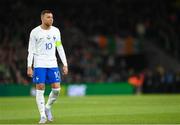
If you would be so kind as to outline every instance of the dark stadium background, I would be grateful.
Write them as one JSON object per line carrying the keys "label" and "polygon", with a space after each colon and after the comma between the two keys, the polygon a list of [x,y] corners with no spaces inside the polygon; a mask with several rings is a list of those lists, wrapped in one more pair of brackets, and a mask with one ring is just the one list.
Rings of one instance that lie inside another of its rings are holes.
{"label": "dark stadium background", "polygon": [[[26,76],[26,63],[28,42],[30,31],[35,27],[40,24],[40,12],[44,9],[51,9],[54,13],[54,25],[60,29],[63,43],[69,64],[69,76],[63,77],[63,81],[66,85],[87,84],[105,85],[126,83],[137,88],[137,92],[150,93],[180,93],[180,18],[180,1],[178,0],[122,0],[1,0],[0,3],[0,60],[0,84],[1,88],[8,86],[27,86],[31,85],[31,79]],[[142,78],[142,84],[138,85],[126,82],[132,77],[137,79]]]}

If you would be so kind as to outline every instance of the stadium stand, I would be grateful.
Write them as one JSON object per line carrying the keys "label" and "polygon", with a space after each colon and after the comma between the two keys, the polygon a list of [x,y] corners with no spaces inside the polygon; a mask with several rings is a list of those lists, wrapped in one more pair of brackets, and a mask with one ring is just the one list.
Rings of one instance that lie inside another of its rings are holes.
{"label": "stadium stand", "polygon": [[[75,0],[54,0],[50,2],[46,0],[33,0],[29,1],[19,0],[15,1],[11,0],[1,0],[0,3],[1,10],[0,37],[1,44],[0,49],[0,83],[3,84],[13,83],[18,84],[27,84],[31,81],[26,75],[26,62],[28,41],[30,32],[33,27],[40,24],[39,15],[41,10],[46,9],[52,9],[55,15],[55,20],[54,25],[60,28],[64,47],[67,54],[70,71],[69,75],[62,80],[65,82],[70,83],[93,82],[117,82],[126,81],[131,75],[143,72],[145,76],[144,87],[144,92],[164,92],[179,91],[178,86],[180,82],[180,72],[176,71],[170,71],[166,69],[161,65],[153,68],[148,68],[148,62],[146,58],[146,53],[144,53],[143,42],[147,40],[151,42],[162,49],[163,51],[179,61],[180,55],[179,35],[180,31],[179,20],[179,1],[169,1],[157,0],[158,1],[145,0],[147,1],[139,0],[134,1],[130,0],[115,0],[111,1],[107,0]],[[153,90],[148,89],[150,86]],[[154,88],[162,88],[164,89],[156,89]]]}

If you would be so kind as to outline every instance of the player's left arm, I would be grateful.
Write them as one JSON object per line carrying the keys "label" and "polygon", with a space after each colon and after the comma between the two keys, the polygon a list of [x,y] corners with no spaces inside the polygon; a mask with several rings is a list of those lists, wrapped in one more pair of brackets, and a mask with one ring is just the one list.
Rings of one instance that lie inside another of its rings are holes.
{"label": "player's left arm", "polygon": [[66,75],[68,74],[68,66],[65,52],[62,44],[61,39],[60,31],[58,31],[58,35],[55,45],[56,43],[56,47],[59,55],[63,64],[63,74]]}

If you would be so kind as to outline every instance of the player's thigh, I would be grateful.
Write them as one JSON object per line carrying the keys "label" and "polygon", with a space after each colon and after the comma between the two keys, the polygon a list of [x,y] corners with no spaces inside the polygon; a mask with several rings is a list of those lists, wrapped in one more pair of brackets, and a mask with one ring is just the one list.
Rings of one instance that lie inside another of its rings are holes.
{"label": "player's thigh", "polygon": [[34,68],[33,81],[33,83],[37,84],[36,85],[36,89],[43,90],[45,88],[45,84],[44,86],[46,79],[46,68]]}
{"label": "player's thigh", "polygon": [[52,84],[50,85],[55,87],[57,87],[55,86],[60,87],[61,77],[59,68],[49,68],[47,74],[48,83]]}

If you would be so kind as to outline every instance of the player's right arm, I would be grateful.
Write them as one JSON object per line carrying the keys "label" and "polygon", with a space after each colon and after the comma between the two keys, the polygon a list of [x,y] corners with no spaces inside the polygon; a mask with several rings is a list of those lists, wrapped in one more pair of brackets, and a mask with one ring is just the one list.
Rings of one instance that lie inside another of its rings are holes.
{"label": "player's right arm", "polygon": [[33,72],[32,67],[34,54],[35,44],[35,37],[33,31],[31,31],[29,41],[28,51],[27,64],[27,74],[30,78],[31,77],[33,76]]}

